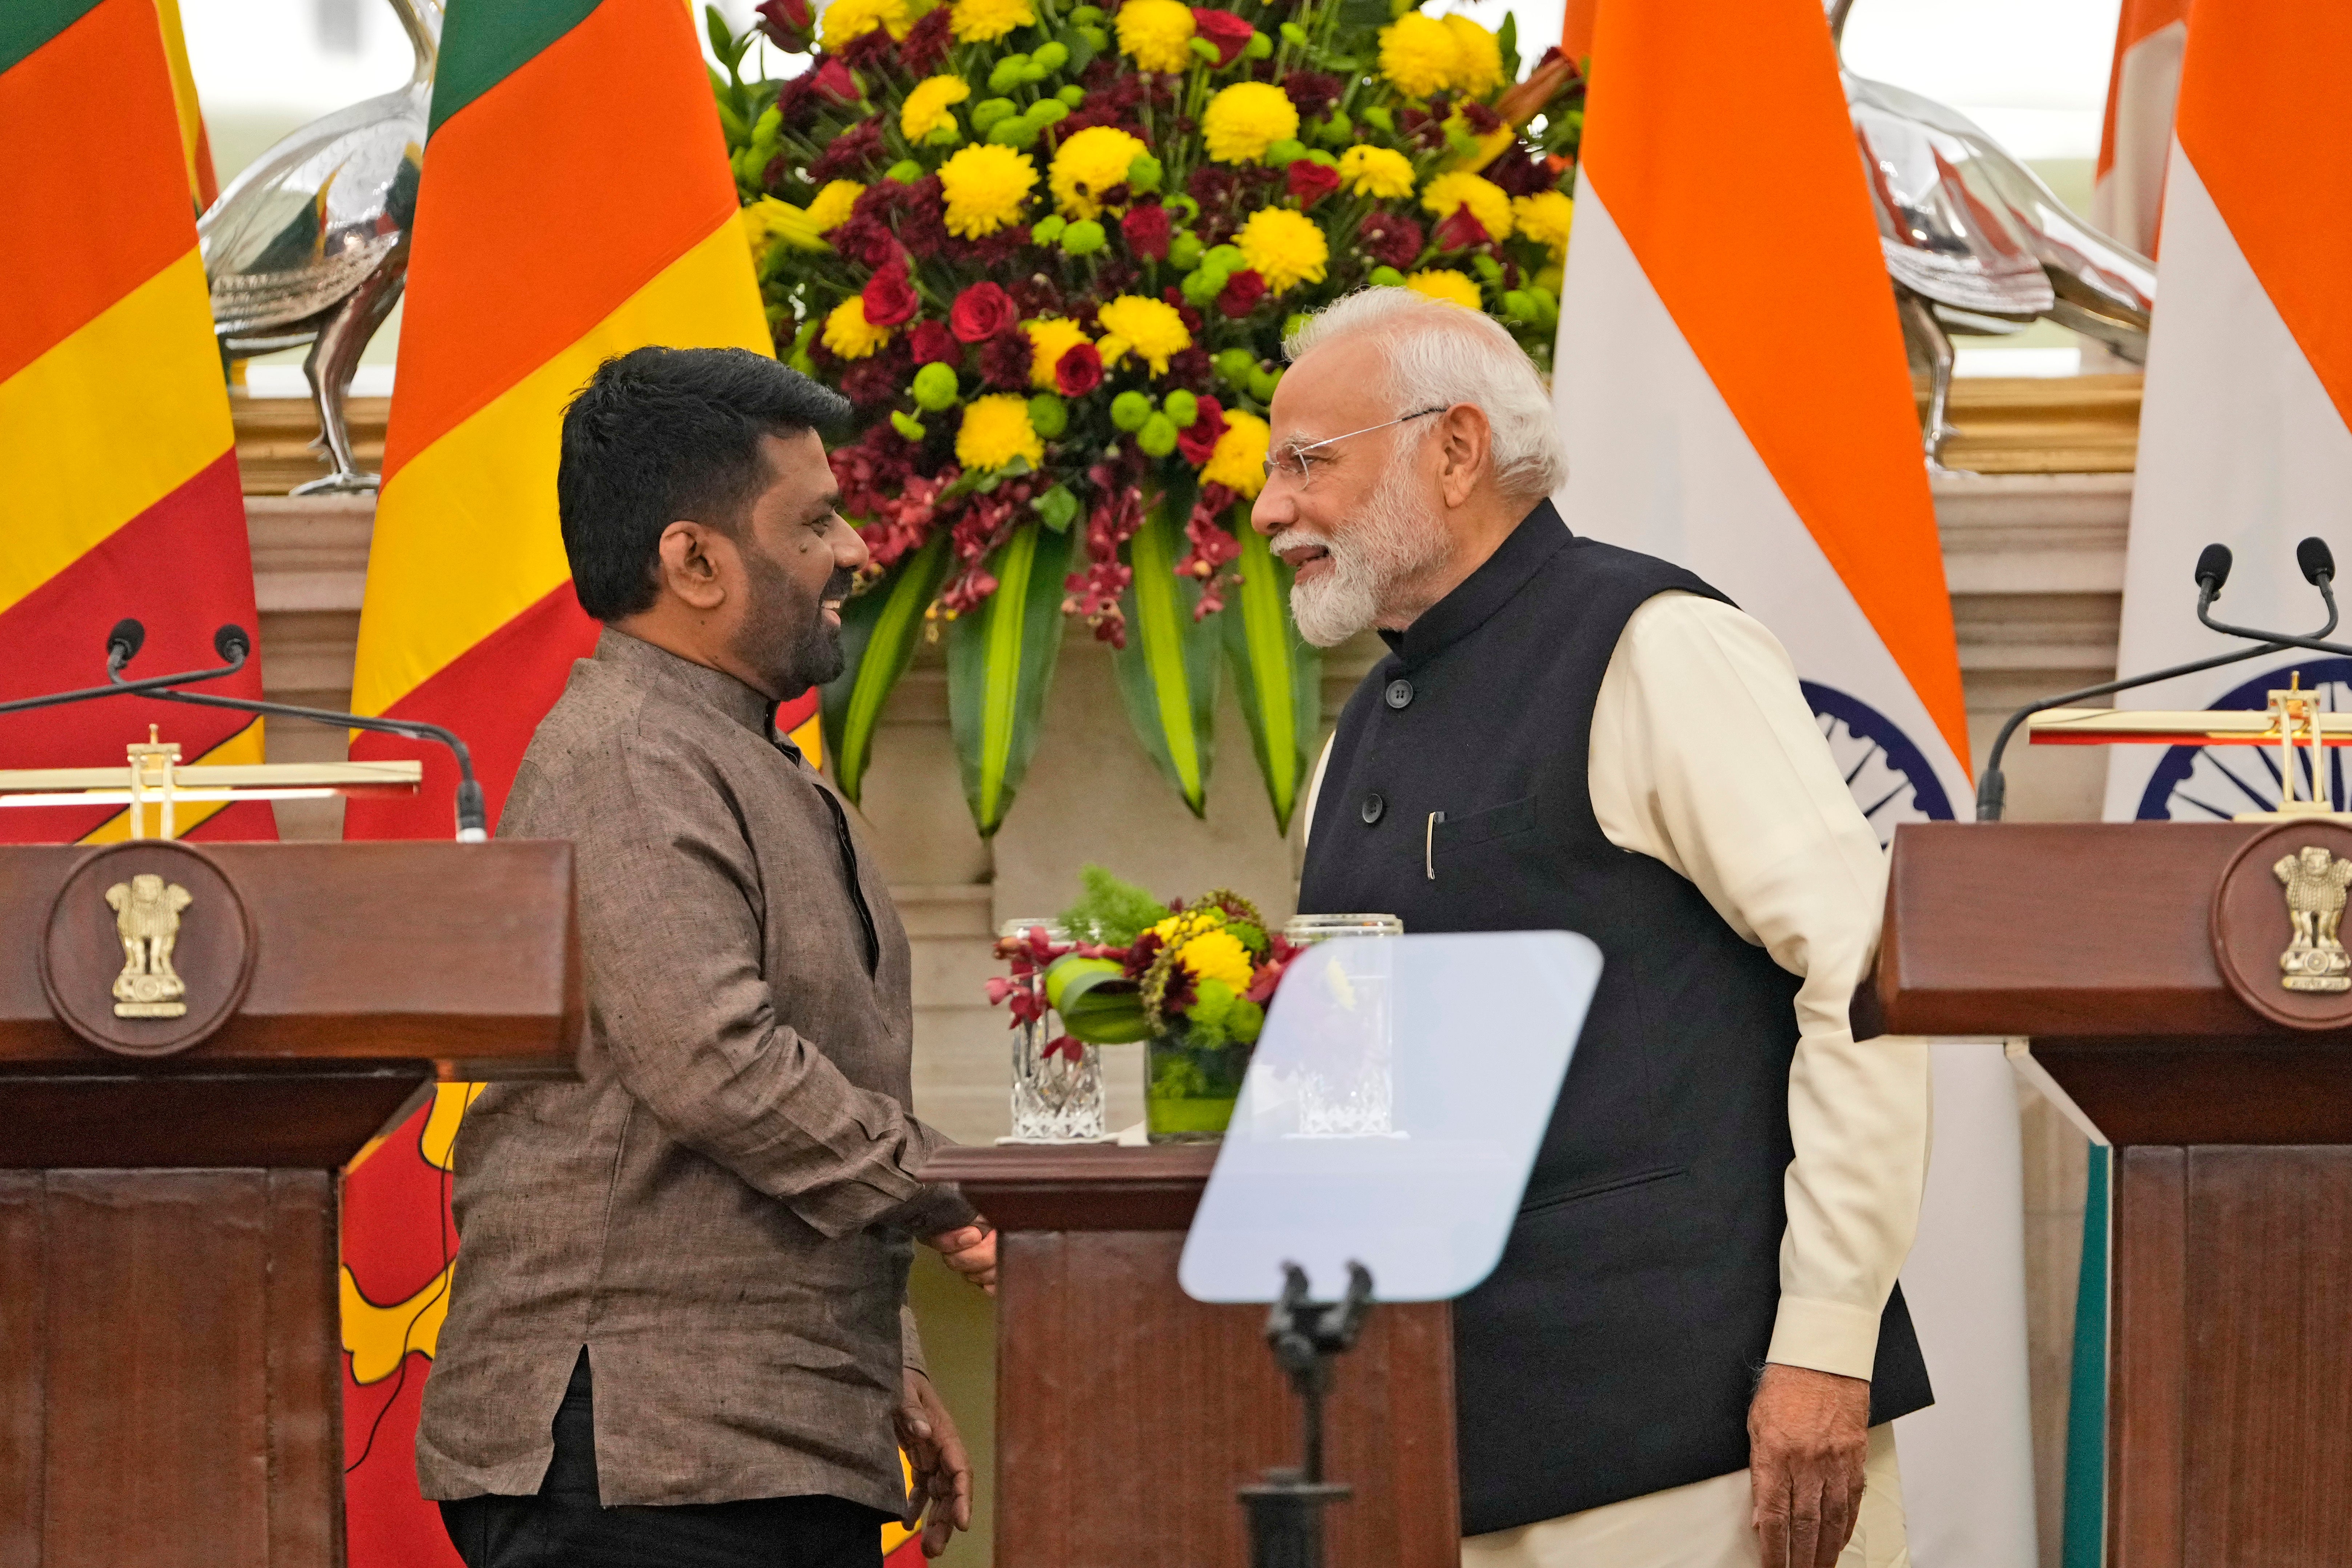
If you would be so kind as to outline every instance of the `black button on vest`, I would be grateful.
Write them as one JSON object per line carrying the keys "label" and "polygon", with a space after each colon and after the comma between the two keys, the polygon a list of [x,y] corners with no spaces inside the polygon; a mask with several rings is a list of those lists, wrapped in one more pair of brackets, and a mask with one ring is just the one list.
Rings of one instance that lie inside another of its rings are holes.
{"label": "black button on vest", "polygon": [[[1594,818],[1587,777],[1593,705],[1622,627],[1637,607],[1662,591],[1724,596],[1671,563],[1571,535],[1549,502],[1538,507],[1477,572],[1400,635],[1346,705],[1328,762],[1302,879],[1299,912],[1391,911],[1409,933],[1561,929],[1584,933],[1603,950],[1603,973],[1502,1259],[1490,1279],[1454,1306],[1463,1533],[1500,1531],[1736,1471],[1748,1465],[1746,1411],[1778,1314],[1785,1173],[1793,1154],[1787,1111],[1799,980],[1730,930],[1692,883],[1657,859],[1612,846]],[[1898,1287],[1883,1314],[1869,1415],[1874,1426],[1930,1403],[1927,1373]],[[1380,836],[1339,831],[1347,800],[1429,830]],[[1417,699],[1408,742],[1395,693]]]}
{"label": "black button on vest", "polygon": [[1385,698],[1387,704],[1391,710],[1402,710],[1412,702],[1415,692],[1410,680],[1400,678],[1391,681],[1385,689]]}

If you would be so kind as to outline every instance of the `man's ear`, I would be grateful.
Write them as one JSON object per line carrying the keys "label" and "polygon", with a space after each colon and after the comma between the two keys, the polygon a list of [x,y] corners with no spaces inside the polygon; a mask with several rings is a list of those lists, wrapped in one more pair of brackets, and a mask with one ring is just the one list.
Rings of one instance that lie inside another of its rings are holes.
{"label": "man's ear", "polygon": [[708,612],[717,609],[726,597],[717,552],[719,535],[703,524],[687,520],[670,522],[658,541],[658,585],[698,611]]}
{"label": "man's ear", "polygon": [[1442,495],[1447,507],[1459,507],[1466,501],[1486,471],[1491,447],[1491,430],[1484,411],[1473,405],[1456,405],[1439,416],[1441,464],[1439,477]]}

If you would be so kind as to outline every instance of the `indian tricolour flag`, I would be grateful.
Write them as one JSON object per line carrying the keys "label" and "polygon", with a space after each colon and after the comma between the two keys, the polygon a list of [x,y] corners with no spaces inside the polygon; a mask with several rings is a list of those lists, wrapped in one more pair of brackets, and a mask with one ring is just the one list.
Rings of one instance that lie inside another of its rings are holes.
{"label": "indian tricolour flag", "polygon": [[2146,255],[2157,255],[2164,183],[2188,28],[2189,0],[2122,0],[2090,216],[2100,228]]}
{"label": "indian tricolour flag", "polygon": [[[1575,531],[1675,560],[1708,579],[1770,628],[1791,654],[1831,751],[1883,840],[1899,822],[1953,818],[1969,801],[1967,722],[1948,598],[1900,328],[1822,8],[1813,0],[1610,0],[1601,6],[1554,382],[1571,470],[1561,508]],[[1915,1560],[1956,1568],[2030,1562],[2035,1553],[2022,1281],[2021,1187],[2014,1080],[1997,1046],[1937,1046],[1934,1161],[1917,1242],[1903,1277],[1938,1401],[1897,1427]],[[1721,153],[1761,137],[1773,149],[1769,198],[1726,205]]]}

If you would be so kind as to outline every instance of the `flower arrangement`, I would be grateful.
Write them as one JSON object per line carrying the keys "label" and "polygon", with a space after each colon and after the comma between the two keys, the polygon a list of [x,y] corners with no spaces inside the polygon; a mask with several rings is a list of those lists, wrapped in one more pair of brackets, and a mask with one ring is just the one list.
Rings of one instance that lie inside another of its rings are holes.
{"label": "flower arrangement", "polygon": [[751,34],[735,37],[711,10],[715,89],[777,352],[851,399],[856,428],[832,456],[845,503],[873,551],[872,576],[844,614],[852,665],[824,694],[826,737],[844,789],[856,799],[883,702],[924,637],[947,633],[951,716],[969,804],[983,834],[998,827],[1033,750],[1066,615],[1113,647],[1128,711],[1147,750],[1196,813],[1203,809],[1220,662],[1231,666],[1278,825],[1285,828],[1309,767],[1317,720],[1317,658],[1288,623],[1286,571],[1250,530],[1286,324],[1342,293],[1370,284],[1409,288],[1495,314],[1548,363],[1568,230],[1581,81],[1556,50],[1522,83],[1512,22],[1499,31],[1377,0],[1244,0],[1228,9],[1190,8],[1175,0],[765,0],[761,29],[809,67],[785,80],[743,79]]}

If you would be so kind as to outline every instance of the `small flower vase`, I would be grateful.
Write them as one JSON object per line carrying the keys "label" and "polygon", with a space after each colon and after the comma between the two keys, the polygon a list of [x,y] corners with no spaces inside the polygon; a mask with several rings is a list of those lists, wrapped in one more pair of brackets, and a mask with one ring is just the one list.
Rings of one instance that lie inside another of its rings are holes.
{"label": "small flower vase", "polygon": [[1146,1042],[1146,1129],[1151,1144],[1219,1142],[1230,1123],[1252,1053],[1250,1046],[1235,1043],[1199,1044],[1188,1031],[1152,1035]]}
{"label": "small flower vase", "polygon": [[[1049,1055],[1045,1047],[1061,1035],[1058,1019],[1050,1013],[1014,1028],[1011,1095],[1011,1133],[1001,1142],[1045,1144],[1101,1142],[1105,1136],[1106,1094],[1097,1046],[1077,1044],[1075,1056],[1066,1049]],[[1044,926],[1051,942],[1066,942],[1066,932],[1048,921],[1030,919],[1005,921],[999,932],[1009,939]],[[1042,984],[1042,975],[1030,983]]]}

